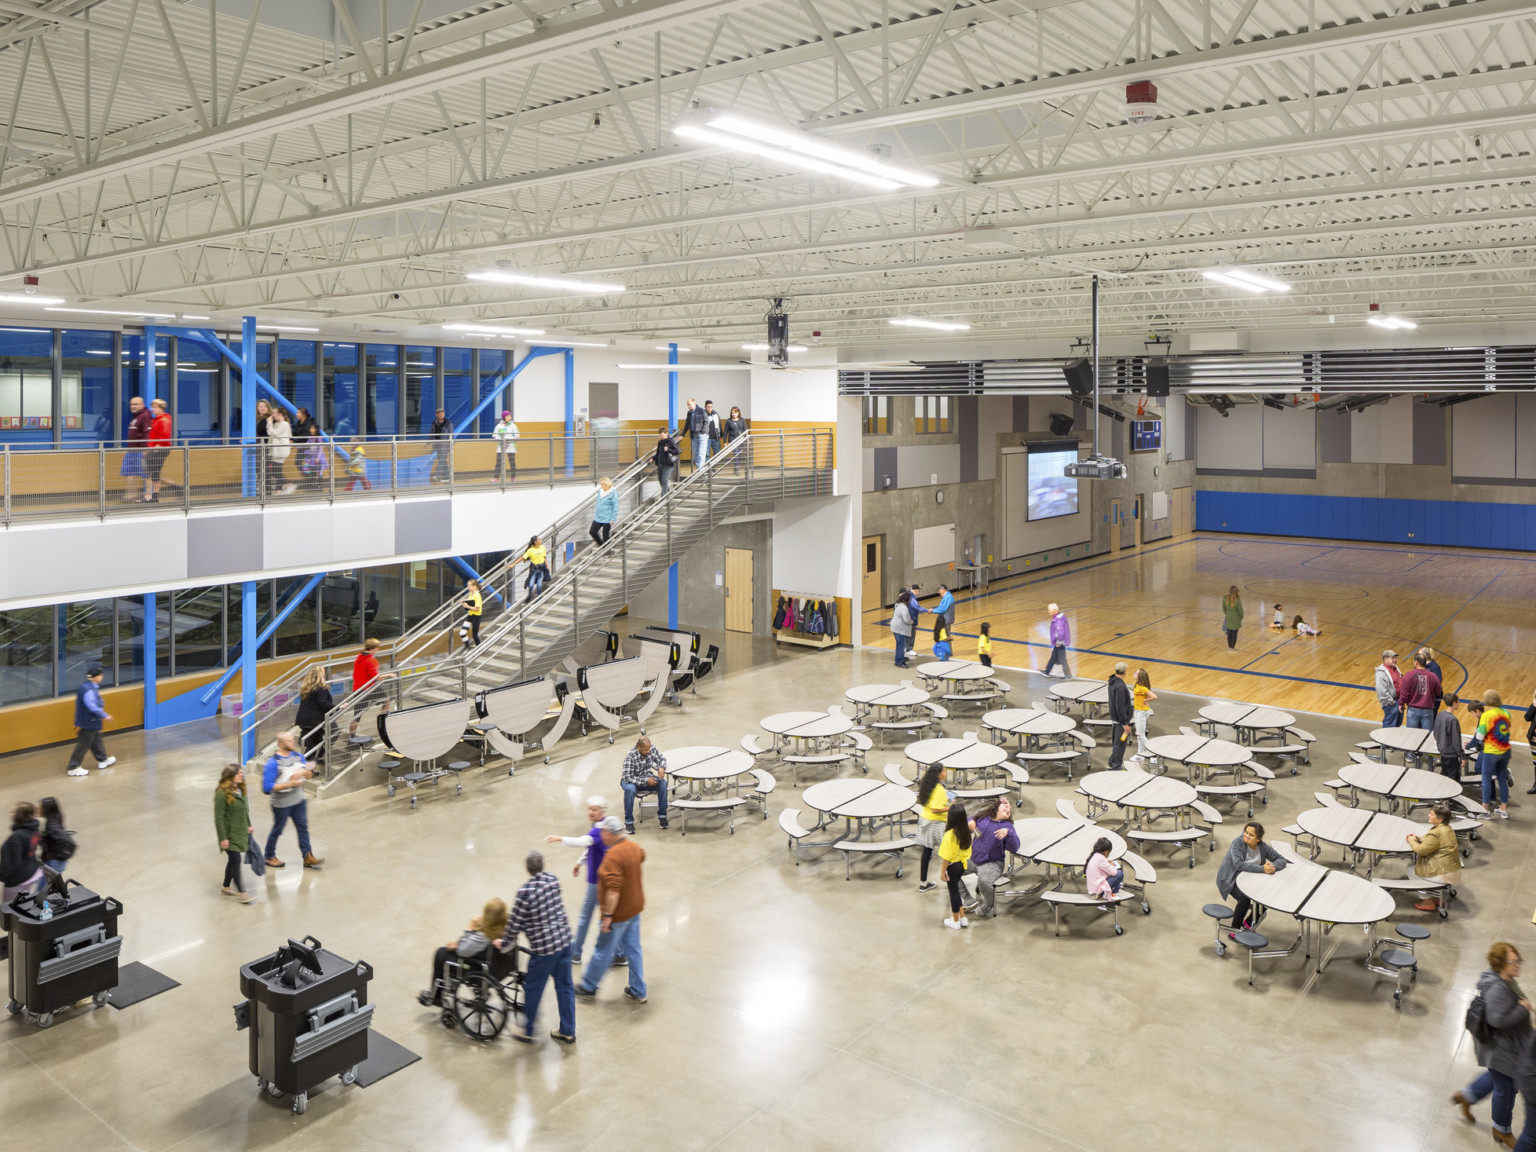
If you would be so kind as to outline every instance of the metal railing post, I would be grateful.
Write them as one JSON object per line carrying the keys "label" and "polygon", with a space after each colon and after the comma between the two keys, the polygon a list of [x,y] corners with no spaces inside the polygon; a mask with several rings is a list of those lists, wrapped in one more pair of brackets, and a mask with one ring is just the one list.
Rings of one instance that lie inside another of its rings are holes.
{"label": "metal railing post", "polygon": [[708,529],[712,529],[714,525],[714,504],[712,482],[715,469],[706,469],[706,482],[707,520]]}
{"label": "metal railing post", "polygon": [[392,437],[390,442],[391,452],[391,466],[390,470],[391,478],[390,489],[393,496],[399,496],[399,485],[398,481],[399,475],[398,464],[399,466],[398,453],[399,443],[397,438]]}
{"label": "metal railing post", "polygon": [[548,462],[548,482],[552,487],[554,480],[554,457],[553,452],[554,438],[551,434],[546,436],[546,442]]}
{"label": "metal railing post", "polygon": [[819,439],[817,430],[813,428],[811,432],[812,442],[812,452],[811,456],[812,462],[813,494],[820,495]]}
{"label": "metal railing post", "polygon": [[520,675],[526,675],[526,618],[520,618],[518,622],[519,634],[518,638],[519,658],[519,669]]}
{"label": "metal railing post", "polygon": [[106,514],[107,504],[106,459],[106,446],[104,442],[99,444],[98,479],[99,496],[98,507],[99,516],[104,520]]}
{"label": "metal railing post", "polygon": [[11,444],[4,444],[4,515],[7,525],[12,521],[12,467]]}
{"label": "metal railing post", "polygon": [[787,496],[787,477],[785,461],[785,434],[781,431],[778,435],[779,445],[779,464],[780,498]]}
{"label": "metal railing post", "polygon": [[627,553],[628,539],[626,538],[620,542],[621,570],[621,587],[624,603],[628,605],[629,599],[627,580]]}
{"label": "metal railing post", "polygon": [[330,444],[322,444],[323,458],[326,464],[326,472],[328,484],[328,499],[333,504],[336,496],[336,465],[335,452]]}
{"label": "metal railing post", "polygon": [[191,492],[191,445],[184,445],[182,450],[183,462],[182,475],[183,497],[184,510],[189,511],[192,505]]}
{"label": "metal railing post", "polygon": [[578,589],[579,581],[573,577],[571,585],[572,615],[572,637],[579,642],[580,635],[579,626],[579,606]]}
{"label": "metal railing post", "polygon": [[447,471],[447,486],[450,494],[454,493],[455,483],[454,439],[439,442],[446,446],[446,458],[443,462]]}

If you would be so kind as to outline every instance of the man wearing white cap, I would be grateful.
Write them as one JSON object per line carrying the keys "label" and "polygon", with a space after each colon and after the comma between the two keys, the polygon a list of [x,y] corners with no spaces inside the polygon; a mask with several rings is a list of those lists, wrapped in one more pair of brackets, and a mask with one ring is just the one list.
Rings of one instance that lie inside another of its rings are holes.
{"label": "man wearing white cap", "polygon": [[645,853],[638,843],[624,836],[624,823],[619,817],[611,816],[602,821],[600,834],[607,848],[598,878],[601,921],[594,952],[575,988],[575,997],[590,999],[595,996],[598,984],[617,956],[627,959],[628,979],[624,994],[634,1002],[644,1004],[647,999],[640,939],[640,915],[644,907],[642,872]]}
{"label": "man wearing white cap", "polygon": [[501,419],[492,430],[497,446],[497,479],[516,479],[515,442],[519,434],[518,426],[513,422],[511,410],[504,410],[501,415]]}
{"label": "man wearing white cap", "polygon": [[580,965],[583,946],[598,900],[598,873],[606,851],[606,846],[601,835],[601,825],[606,815],[606,799],[599,794],[587,797],[586,817],[591,829],[584,835],[573,837],[550,835],[546,837],[546,843],[559,842],[566,846],[584,848],[586,853],[573,870],[573,876],[580,875],[584,864],[586,870],[587,887],[573,944],[572,963]]}

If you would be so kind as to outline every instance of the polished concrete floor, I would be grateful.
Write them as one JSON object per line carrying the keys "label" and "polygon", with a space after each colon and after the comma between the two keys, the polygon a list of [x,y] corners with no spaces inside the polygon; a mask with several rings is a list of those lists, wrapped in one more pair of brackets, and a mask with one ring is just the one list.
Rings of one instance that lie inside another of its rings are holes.
{"label": "polished concrete floor", "polygon": [[[1532,939],[1532,804],[1522,803],[1478,844],[1448,923],[1405,908],[1400,919],[1428,925],[1419,984],[1394,1012],[1389,985],[1361,968],[1358,930],[1315,982],[1301,958],[1261,962],[1252,988],[1241,955],[1217,959],[1201,904],[1215,899],[1216,854],[1160,865],[1149,917],[1132,910],[1118,939],[1105,919],[1070,918],[1070,933],[1056,939],[1040,905],[1014,906],[959,933],[942,929],[943,895],[867,865],[846,883],[841,858],[791,862],[774,817],[798,795],[781,784],[766,820],[740,819],[734,837],[700,822],[686,838],[646,821],[638,837],[648,853],[643,933],[650,1003],[627,1002],[616,972],[578,1013],[578,1045],[472,1044],[415,1003],[434,947],[452,939],[490,894],[510,897],[522,878],[521,858],[549,832],[577,832],[588,792],[615,798],[622,749],[594,738],[561,746],[552,765],[528,761],[512,779],[491,767],[424,799],[417,810],[377,788],[311,806],[324,871],[276,873],[249,908],[221,897],[209,796],[224,756],[211,726],[114,738],[119,767],[84,780],[66,780],[59,748],[0,760],[0,800],[59,795],[82,846],[71,874],[124,902],[125,960],[143,960],[183,985],[135,1007],[73,1013],[46,1030],[0,1020],[0,1125],[10,1146],[109,1149],[777,1149],[1218,1149],[1236,1145],[1341,1150],[1487,1148],[1488,1128],[1462,1125],[1446,1098],[1475,1071],[1461,1016],[1490,941]],[[368,1089],[328,1083],[301,1117],[257,1093],[233,1019],[238,965],[304,933],[375,966],[376,1028],[421,1055],[421,1062]],[[893,679],[889,655],[873,649],[778,653],[736,638],[725,674],[650,725],[659,746],[735,742],[769,712],[839,703],[847,685]],[[1301,721],[1320,737],[1311,766],[1276,781],[1264,817],[1274,833],[1312,801],[1366,725],[1310,716]],[[1025,786],[1021,815],[1046,815],[1071,788],[1055,781]],[[1201,701],[1164,694],[1152,731],[1175,731]],[[1043,680],[1014,671],[1016,702],[1043,696]],[[550,851],[573,906],[573,850]],[[1532,771],[1522,751],[1515,767],[1521,802]],[[281,854],[297,860],[290,832]]]}

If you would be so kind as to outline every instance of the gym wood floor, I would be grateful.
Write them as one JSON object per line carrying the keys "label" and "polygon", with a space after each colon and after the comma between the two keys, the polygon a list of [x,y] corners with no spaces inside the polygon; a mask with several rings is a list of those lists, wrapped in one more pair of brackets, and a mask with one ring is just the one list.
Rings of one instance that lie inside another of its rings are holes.
{"label": "gym wood floor", "polygon": [[[981,593],[959,593],[954,643],[956,657],[974,658],[977,626],[990,621],[996,664],[1041,669],[1049,655],[1046,605],[1056,601],[1068,614],[1074,640],[1069,657],[1073,674],[1103,679],[1118,660],[1147,668],[1154,687],[1336,715],[1379,719],[1372,674],[1385,647],[1400,652],[1400,667],[1411,667],[1411,653],[1424,644],[1434,649],[1445,674],[1446,690],[1465,695],[1495,687],[1508,705],[1523,710],[1536,683],[1536,555],[1210,534],[1193,535],[1000,581]],[[1235,649],[1229,652],[1222,629],[1221,598],[1233,583],[1241,592],[1246,615]],[[865,613],[864,642],[891,649],[888,608]],[[1317,638],[1267,627],[1279,600],[1288,622],[1298,613],[1322,631]],[[922,616],[920,650],[931,652],[931,616]]]}

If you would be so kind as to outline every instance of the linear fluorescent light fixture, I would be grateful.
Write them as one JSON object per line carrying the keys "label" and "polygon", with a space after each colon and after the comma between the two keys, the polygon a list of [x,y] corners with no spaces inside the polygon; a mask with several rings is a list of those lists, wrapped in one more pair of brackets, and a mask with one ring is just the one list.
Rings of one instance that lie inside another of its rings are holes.
{"label": "linear fluorescent light fixture", "polygon": [[894,317],[888,319],[888,325],[929,329],[940,331],[968,331],[970,327],[969,323],[935,320],[919,317]]}
{"label": "linear fluorescent light fixture", "polygon": [[1267,289],[1254,283],[1239,278],[1223,271],[1213,270],[1207,270],[1202,274],[1206,279],[1255,294],[1264,294]]}
{"label": "linear fluorescent light fixture", "polygon": [[1291,291],[1291,285],[1286,282],[1267,276],[1247,268],[1231,268],[1226,270],[1224,274],[1231,280],[1236,280],[1241,283],[1250,285],[1264,291],[1282,293]]}
{"label": "linear fluorescent light fixture", "polygon": [[752,365],[742,363],[730,364],[709,364],[675,365],[662,362],[660,363],[616,363],[614,367],[624,370],[649,370],[677,373],[731,371],[749,370]]}
{"label": "linear fluorescent light fixture", "polygon": [[21,293],[0,293],[0,303],[34,305],[38,306],[61,305],[66,303],[65,298]]}
{"label": "linear fluorescent light fixture", "polygon": [[624,284],[611,282],[591,281],[561,277],[544,276],[499,270],[486,270],[466,273],[466,278],[475,281],[508,284],[582,294],[617,294],[626,291]]}
{"label": "linear fluorescent light fixture", "polygon": [[1368,323],[1377,327],[1389,329],[1417,329],[1417,324],[1402,317],[1382,315],[1373,315],[1368,318]]}
{"label": "linear fluorescent light fixture", "polygon": [[840,177],[848,181],[887,191],[896,191],[905,187],[932,188],[941,182],[932,174],[892,163],[873,153],[837,144],[790,127],[743,116],[731,111],[721,111],[681,122],[673,127],[674,135],[788,163],[793,166]]}
{"label": "linear fluorescent light fixture", "polygon": [[[654,346],[654,351],[670,352],[671,349],[669,345]],[[691,352],[691,348],[683,346],[678,346],[676,351],[680,353]]]}
{"label": "linear fluorescent light fixture", "polygon": [[130,311],[97,309],[70,307],[46,307],[44,311],[55,312],[153,319],[166,319],[171,320],[176,319],[175,313],[162,313],[146,311]]}
{"label": "linear fluorescent light fixture", "polygon": [[255,330],[270,332],[290,332],[317,333],[321,330],[316,327],[305,327],[282,324],[269,324],[265,325],[257,324]]}
{"label": "linear fluorescent light fixture", "polygon": [[483,325],[468,323],[446,323],[441,326],[443,330],[483,336],[506,337],[533,336],[543,335],[544,329],[522,327]]}
{"label": "linear fluorescent light fixture", "polygon": [[[740,348],[747,351],[770,351],[770,346],[766,343],[743,343]],[[803,352],[807,351],[807,347],[802,345],[790,344],[785,347],[785,351],[790,352]]]}
{"label": "linear fluorescent light fixture", "polygon": [[611,346],[606,342],[589,342],[562,340],[550,340],[542,339],[530,339],[528,343],[542,347],[588,347],[607,348]]}

